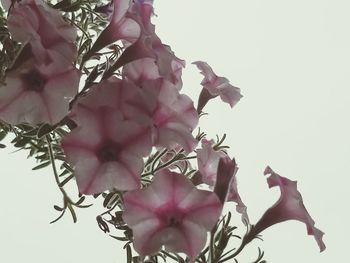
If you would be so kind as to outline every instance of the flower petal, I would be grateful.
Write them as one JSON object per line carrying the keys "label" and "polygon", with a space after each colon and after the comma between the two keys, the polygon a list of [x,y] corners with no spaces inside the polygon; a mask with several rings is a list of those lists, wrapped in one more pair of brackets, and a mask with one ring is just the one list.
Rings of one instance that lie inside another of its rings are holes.
{"label": "flower petal", "polygon": [[250,238],[258,234],[267,228],[273,225],[284,221],[291,220],[297,220],[305,224],[307,228],[307,232],[309,235],[313,235],[321,251],[325,250],[325,245],[322,240],[323,232],[315,227],[314,228],[315,223],[307,211],[303,203],[302,197],[300,193],[297,189],[297,182],[281,176],[276,173],[268,166],[265,170],[264,174],[270,176],[266,179],[270,188],[276,186],[280,187],[281,195],[278,201],[271,207],[266,211],[262,217],[253,228],[250,234]]}
{"label": "flower petal", "polygon": [[211,192],[197,189],[188,178],[183,175],[164,169],[155,175],[153,182],[146,189],[130,191],[124,194],[124,208],[123,219],[133,231],[134,237],[134,248],[142,257],[153,254],[160,250],[163,245],[169,251],[186,253],[193,262],[205,245],[208,231],[215,225],[221,213],[222,206],[216,195]]}
{"label": "flower petal", "polygon": [[223,102],[228,103],[233,108],[242,97],[241,93],[239,88],[232,86],[226,78],[217,76],[213,71],[211,67],[205,62],[201,61],[196,61],[191,64],[195,64],[204,76],[204,78],[201,84],[204,88],[200,96],[197,109],[198,112],[201,112],[204,107],[209,100],[219,95]]}

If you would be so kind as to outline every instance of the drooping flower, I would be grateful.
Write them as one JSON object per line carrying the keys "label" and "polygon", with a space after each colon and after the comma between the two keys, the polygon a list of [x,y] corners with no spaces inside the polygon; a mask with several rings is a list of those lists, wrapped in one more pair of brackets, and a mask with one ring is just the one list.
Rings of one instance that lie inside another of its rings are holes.
{"label": "drooping flower", "polygon": [[124,208],[123,219],[133,231],[133,244],[135,249],[142,257],[156,253],[164,246],[167,251],[174,252],[184,252],[190,259],[192,263],[206,244],[207,232],[210,231],[217,221],[221,213],[222,206],[216,195],[211,192],[197,189],[184,175],[178,174],[167,170],[163,170],[155,175],[154,180],[146,189],[130,191],[124,195]]}
{"label": "drooping flower", "polygon": [[74,44],[76,37],[76,29],[63,20],[61,13],[57,10],[53,9],[44,2],[40,0],[24,0],[15,3],[12,9],[10,9],[8,20],[8,27],[14,40],[31,46],[32,53],[36,59],[47,64],[47,60],[51,58],[48,54],[52,52],[58,53],[65,58],[70,63],[75,60],[77,50]]}
{"label": "drooping flower", "polygon": [[76,95],[78,89],[80,74],[77,69],[70,65],[67,65],[60,55],[56,54],[56,57],[52,52],[51,56],[52,60],[49,64],[40,64],[32,59],[28,60],[14,70],[8,72],[5,81],[5,85],[0,87],[0,118],[9,123],[14,125],[22,123],[36,124],[43,123],[55,124],[68,114],[70,100]]}
{"label": "drooping flower", "polygon": [[133,113],[128,110],[127,101],[132,99],[138,87],[114,77],[90,88],[89,92],[86,96],[79,98],[74,106],[70,115],[77,125],[75,129],[62,140],[62,146],[69,162],[74,166],[78,187],[80,192],[86,194],[93,194],[98,193],[115,188],[119,190],[128,190],[140,188],[140,176],[143,169],[143,157],[147,156],[150,152],[152,147],[150,125],[141,123]]}
{"label": "drooping flower", "polygon": [[290,220],[298,220],[306,225],[308,235],[313,235],[321,251],[322,251],[326,248],[322,238],[324,234],[322,231],[315,227],[315,223],[305,208],[301,194],[297,189],[297,182],[281,176],[273,171],[269,166],[264,170],[264,175],[269,175],[267,181],[270,188],[276,186],[280,187],[281,195],[277,202],[273,206],[266,210],[266,211],[259,221],[254,225],[246,238],[248,242],[254,238],[257,235],[267,228],[275,224]]}
{"label": "drooping flower", "polygon": [[[137,0],[130,8],[127,15],[139,24],[141,30],[139,38],[134,43],[130,45],[127,42],[125,45],[126,49],[121,55],[112,67],[115,70],[133,61],[146,58],[152,58],[155,62],[157,66],[159,75],[164,78],[175,84],[177,84],[181,75],[181,71],[184,66],[184,61],[176,57],[170,46],[163,44],[159,37],[155,34],[155,27],[151,22],[151,17],[153,14],[153,0]],[[181,87],[181,84],[176,86]]]}
{"label": "drooping flower", "polygon": [[209,100],[218,96],[223,100],[221,101],[228,103],[231,107],[231,108],[235,106],[242,96],[240,92],[240,89],[230,84],[228,79],[224,77],[217,76],[213,71],[211,67],[205,62],[201,61],[193,62],[198,68],[204,76],[204,78],[201,84],[203,87],[198,103],[197,110],[200,113]]}
{"label": "drooping flower", "polygon": [[141,29],[138,23],[127,15],[130,8],[132,4],[132,0],[112,0],[111,4],[113,7],[113,11],[110,17],[110,22],[106,28],[102,31],[91,48],[84,56],[84,60],[89,59],[94,53],[111,44],[119,40],[122,40],[130,44],[134,43],[140,36],[140,31]]}
{"label": "drooping flower", "polygon": [[221,201],[232,201],[236,203],[236,211],[242,215],[242,221],[245,225],[249,223],[249,218],[247,212],[247,208],[243,202],[238,192],[236,173],[238,169],[235,160],[230,158],[227,154],[222,151],[217,151],[213,149],[214,141],[210,140],[202,139],[202,148],[197,149],[197,156],[198,170],[196,177],[197,184],[204,183],[208,185],[212,188],[214,187],[214,192],[216,192],[220,198]]}

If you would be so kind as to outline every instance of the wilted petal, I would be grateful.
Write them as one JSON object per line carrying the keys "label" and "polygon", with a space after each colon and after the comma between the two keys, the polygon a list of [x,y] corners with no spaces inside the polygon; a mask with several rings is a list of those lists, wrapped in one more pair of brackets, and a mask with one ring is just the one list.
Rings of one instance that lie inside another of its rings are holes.
{"label": "wilted petal", "polygon": [[226,200],[227,195],[230,184],[235,174],[236,169],[236,165],[235,160],[232,160],[227,156],[220,158],[217,168],[217,173],[214,191],[216,193],[220,200],[222,204],[224,204]]}
{"label": "wilted petal", "polygon": [[276,186],[280,187],[281,195],[278,201],[271,207],[266,211],[262,217],[256,224],[252,229],[248,236],[250,240],[265,229],[275,224],[289,220],[297,220],[304,223],[307,228],[307,232],[309,235],[313,235],[321,251],[323,251],[326,247],[322,240],[323,232],[315,227],[314,228],[315,223],[307,211],[303,203],[302,197],[300,193],[297,189],[297,182],[281,176],[276,173],[268,166],[265,170],[264,174],[270,176],[266,179],[270,188]]}
{"label": "wilted petal", "polygon": [[202,148],[197,150],[198,172],[195,179],[200,183],[204,183],[210,186],[211,188],[214,187],[214,191],[218,196],[222,203],[226,201],[232,201],[236,203],[236,211],[242,215],[242,221],[244,224],[248,224],[249,220],[246,207],[243,202],[238,192],[236,173],[238,169],[236,165],[235,160],[231,160],[227,154],[221,151],[216,151],[213,149],[214,141],[210,140],[202,139]]}
{"label": "wilted petal", "polygon": [[219,95],[223,102],[228,103],[231,107],[235,106],[237,102],[241,99],[242,95],[240,93],[240,89],[236,87],[232,86],[226,78],[217,76],[206,62],[200,61],[196,61],[198,62],[193,62],[198,68],[204,76],[204,78],[201,84],[203,88],[198,104],[197,111],[201,112],[204,107],[209,100]]}
{"label": "wilted petal", "polygon": [[229,187],[229,189],[227,197],[227,202],[232,201],[236,203],[236,211],[242,215],[241,218],[243,223],[246,225],[249,223],[249,219],[246,206],[243,202],[240,196],[238,191],[237,184],[236,171],[235,173]]}
{"label": "wilted petal", "polygon": [[224,152],[220,151],[215,151],[213,148],[214,142],[215,141],[211,140],[202,139],[201,144],[202,142],[202,148],[198,149],[197,150],[197,157],[198,169],[202,177],[202,182],[212,186],[216,185],[215,184],[215,183],[217,175],[218,164],[221,157],[223,157],[227,156]]}

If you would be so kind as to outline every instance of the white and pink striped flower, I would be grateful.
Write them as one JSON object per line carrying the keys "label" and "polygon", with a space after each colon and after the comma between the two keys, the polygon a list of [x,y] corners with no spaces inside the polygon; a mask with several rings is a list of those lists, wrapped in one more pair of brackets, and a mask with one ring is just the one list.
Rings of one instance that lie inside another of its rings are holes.
{"label": "white and pink striped flower", "polygon": [[192,132],[198,123],[198,115],[191,99],[187,95],[181,94],[172,83],[162,78],[160,78],[155,80],[145,81],[142,86],[142,96],[138,101],[146,101],[151,102],[153,99],[153,103],[149,103],[149,116],[152,127],[152,137],[154,145],[171,149],[179,145],[187,152],[191,152],[196,147],[197,143],[196,139],[193,137]]}
{"label": "white and pink striped flower", "polygon": [[163,170],[155,175],[154,180],[146,189],[130,191],[124,195],[124,208],[123,219],[133,231],[133,244],[136,251],[143,257],[156,253],[164,246],[167,251],[174,252],[184,252],[190,259],[192,263],[205,246],[207,238],[207,232],[211,230],[219,218],[222,210],[222,205],[217,197],[214,193],[207,191],[198,189],[183,175],[165,170]]}
{"label": "white and pink striped flower", "polygon": [[116,78],[113,78],[91,88],[90,92],[84,97],[78,100],[74,106],[70,115],[77,125],[77,126],[72,132],[62,139],[62,146],[68,161],[73,165],[78,186],[80,192],[86,194],[93,194],[102,192],[106,190],[111,190],[115,188],[119,190],[131,190],[141,187],[140,176],[143,170],[143,157],[147,156],[150,152],[152,147],[150,126],[141,124],[137,120],[127,116],[127,112],[124,109],[125,102],[132,96],[132,86]]}
{"label": "white and pink striped flower", "polygon": [[68,65],[63,61],[61,56],[56,54],[56,57],[52,52],[51,56],[52,60],[49,64],[43,64],[37,63],[34,59],[30,59],[12,71],[8,71],[4,86],[0,86],[0,118],[10,124],[16,125],[22,123],[34,124],[47,123],[54,125],[67,115],[69,110],[69,101],[77,94],[80,76],[79,72],[75,67]]}
{"label": "white and pink striped flower", "polygon": [[230,84],[228,79],[224,77],[217,76],[213,71],[211,67],[205,62],[201,61],[193,62],[198,68],[204,76],[204,78],[201,84],[203,88],[198,101],[197,111],[200,113],[209,100],[218,96],[220,96],[222,101],[229,104],[231,108],[235,106],[242,97],[241,92],[240,94],[240,89]]}
{"label": "white and pink striped flower", "polygon": [[326,248],[322,238],[324,234],[322,231],[315,227],[315,223],[309,214],[304,205],[302,197],[297,188],[297,182],[281,176],[273,171],[269,166],[264,170],[264,175],[268,175],[267,181],[270,188],[276,186],[280,188],[281,195],[277,202],[265,212],[261,218],[253,227],[246,238],[249,241],[264,230],[272,225],[289,220],[298,220],[306,225],[308,235],[313,235],[321,251],[322,251]]}
{"label": "white and pink striped flower", "polygon": [[48,55],[52,52],[58,53],[62,56],[66,58],[67,62],[70,63],[75,60],[77,51],[74,43],[76,38],[76,29],[63,20],[61,13],[47,5],[48,4],[40,0],[23,0],[19,2],[16,2],[10,10],[8,20],[8,28],[14,40],[26,44],[30,45],[32,53],[36,59],[42,62],[46,63],[52,58]]}
{"label": "white and pink striped flower", "polygon": [[198,183],[204,183],[213,188],[220,198],[222,202],[228,201],[228,202],[232,201],[236,203],[236,211],[242,215],[242,221],[245,225],[249,223],[249,218],[247,212],[247,208],[243,202],[238,192],[236,174],[238,169],[235,160],[230,158],[225,152],[219,150],[217,151],[213,149],[214,141],[210,140],[202,139],[202,148],[197,149],[197,154],[198,172],[196,176]]}

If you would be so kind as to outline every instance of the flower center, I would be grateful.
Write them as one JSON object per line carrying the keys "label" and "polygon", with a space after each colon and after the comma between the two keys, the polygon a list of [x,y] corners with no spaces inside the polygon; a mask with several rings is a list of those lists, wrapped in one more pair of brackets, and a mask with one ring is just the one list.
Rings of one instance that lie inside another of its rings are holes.
{"label": "flower center", "polygon": [[181,224],[181,220],[180,220],[177,218],[173,216],[171,216],[168,220],[168,226],[171,227],[179,227]]}
{"label": "flower center", "polygon": [[33,69],[28,72],[23,74],[22,75],[22,80],[24,81],[26,89],[32,91],[41,92],[44,88],[47,82],[47,81],[46,77],[37,70],[35,69]]}
{"label": "flower center", "polygon": [[117,161],[118,159],[118,157],[121,151],[121,146],[113,142],[109,142],[104,144],[103,145],[103,146],[98,149],[97,155],[100,161],[102,162],[106,162]]}

